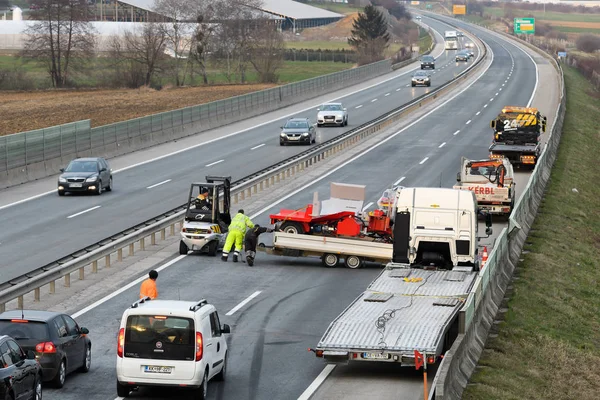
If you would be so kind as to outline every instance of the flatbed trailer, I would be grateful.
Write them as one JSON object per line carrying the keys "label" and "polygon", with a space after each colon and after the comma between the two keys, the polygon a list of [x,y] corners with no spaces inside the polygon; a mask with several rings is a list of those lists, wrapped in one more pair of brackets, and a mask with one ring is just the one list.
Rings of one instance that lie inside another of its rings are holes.
{"label": "flatbed trailer", "polygon": [[273,255],[296,257],[320,257],[325,267],[336,267],[343,257],[346,266],[353,269],[361,267],[365,261],[379,262],[385,265],[392,260],[393,244],[375,241],[371,238],[353,238],[299,234],[280,232],[275,232],[273,236],[273,246],[260,246],[256,249]]}
{"label": "flatbed trailer", "polygon": [[352,361],[390,362],[408,366],[415,366],[414,350],[421,352],[429,364],[436,364],[442,354],[449,349],[458,333],[458,314],[474,283],[478,273],[473,271],[473,267],[456,267],[452,270],[427,270],[412,268],[407,264],[390,263],[362,294],[355,299],[329,326],[314,350],[317,356],[323,358],[326,362],[346,364]]}
{"label": "flatbed trailer", "polygon": [[521,145],[513,144],[507,144],[498,142],[494,142],[489,148],[490,153],[489,157],[493,159],[505,157],[514,165],[535,165],[540,154],[540,144],[525,144]]}

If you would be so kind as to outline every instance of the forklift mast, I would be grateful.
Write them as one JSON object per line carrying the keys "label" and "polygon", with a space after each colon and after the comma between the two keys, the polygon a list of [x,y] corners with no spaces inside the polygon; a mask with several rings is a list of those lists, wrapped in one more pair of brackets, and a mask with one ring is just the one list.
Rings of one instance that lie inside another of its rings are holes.
{"label": "forklift mast", "polygon": [[[226,177],[206,176],[206,183],[191,183],[185,217],[187,220],[191,220],[216,223],[222,222],[226,226],[231,222],[230,209],[230,197],[231,177]],[[197,195],[205,191],[208,191],[212,204],[212,210],[203,212],[191,207],[194,203]],[[223,210],[220,210],[219,203],[222,195],[223,201]]]}

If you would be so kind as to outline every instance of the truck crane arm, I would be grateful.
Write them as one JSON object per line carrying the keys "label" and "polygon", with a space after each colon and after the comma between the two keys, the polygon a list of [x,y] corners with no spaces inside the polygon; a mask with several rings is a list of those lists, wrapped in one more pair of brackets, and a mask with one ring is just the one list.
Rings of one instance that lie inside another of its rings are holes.
{"label": "truck crane arm", "polygon": [[498,183],[498,187],[504,187],[504,179],[506,172],[506,168],[504,165],[502,160],[485,160],[483,161],[472,161],[467,163],[466,166],[468,168],[491,167],[495,167],[496,168],[495,172],[496,178],[494,179],[491,178],[492,173],[484,176],[492,183]]}

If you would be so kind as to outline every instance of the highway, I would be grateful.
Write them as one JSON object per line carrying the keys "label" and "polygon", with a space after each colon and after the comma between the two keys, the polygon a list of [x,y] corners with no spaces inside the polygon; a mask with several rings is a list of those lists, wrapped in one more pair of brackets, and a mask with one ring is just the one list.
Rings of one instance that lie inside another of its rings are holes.
{"label": "highway", "polygon": [[[381,271],[376,265],[357,270],[322,268],[318,259],[297,259],[269,256],[259,252],[256,266],[252,269],[241,263],[222,263],[219,259],[199,255],[177,256],[161,270],[158,283],[161,297],[189,299],[207,298],[220,312],[222,322],[232,324],[227,382],[209,384],[209,399],[297,399],[319,375],[324,378],[331,374],[312,397],[317,399],[388,398],[421,399],[420,374],[392,366],[378,367],[377,371],[389,378],[372,385],[371,365],[329,368],[306,349],[316,345],[328,325],[368,284]],[[536,87],[536,69],[530,57],[505,40],[476,28],[471,29],[488,44],[493,52],[493,61],[485,74],[452,100],[435,108],[415,123],[382,140],[374,147],[330,170],[298,193],[254,217],[255,222],[268,224],[268,214],[283,208],[299,208],[311,202],[313,192],[318,191],[320,200],[329,198],[329,182],[367,184],[367,204],[376,202],[383,190],[391,185],[452,187],[461,157],[486,158],[491,136],[489,122],[504,104],[527,105]],[[48,389],[43,393],[47,399],[65,399],[111,400],[116,397],[115,380],[116,334],[123,309],[137,299],[138,285],[129,288],[86,312],[74,314],[80,324],[88,328],[93,342],[92,371],[88,374],[76,374],[68,378],[65,387],[59,391]],[[166,399],[176,395],[168,391],[142,390],[131,398]],[[164,175],[153,175],[155,183],[168,178]],[[241,308],[235,307],[250,296],[255,296]],[[96,229],[85,221],[87,233]],[[251,163],[244,153],[239,158]],[[189,177],[180,185],[188,187]],[[89,212],[86,218],[97,215]],[[148,185],[149,179],[139,186]],[[202,179],[204,171],[196,177]]]}
{"label": "highway", "polygon": [[[279,128],[286,119],[278,119],[249,130],[239,135],[224,138],[165,158],[114,174],[114,190],[99,196],[83,196],[79,195],[59,197],[55,192],[32,200],[6,207],[5,200],[0,202],[0,223],[5,229],[0,230],[0,274],[2,283],[45,265],[178,206],[185,202],[190,182],[203,180],[206,175],[231,175],[234,181],[305,150],[307,146],[279,146]],[[426,87],[410,88],[410,79],[414,66],[407,72],[395,73],[395,78],[340,99],[349,112],[349,126],[345,128],[318,128],[317,142],[326,141],[385,112],[393,109],[429,91]],[[432,75],[432,89],[444,83],[473,63],[455,63],[453,51],[443,51],[443,39],[439,36],[440,43],[433,52],[436,57],[436,69]],[[428,19],[428,24],[439,32],[449,29],[448,25]],[[316,109],[296,113],[298,117],[309,117],[316,123]]]}

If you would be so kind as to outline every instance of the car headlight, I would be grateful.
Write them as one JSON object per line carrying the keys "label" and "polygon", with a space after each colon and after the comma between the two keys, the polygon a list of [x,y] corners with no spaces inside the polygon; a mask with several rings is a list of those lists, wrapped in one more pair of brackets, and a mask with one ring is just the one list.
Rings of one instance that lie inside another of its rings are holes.
{"label": "car headlight", "polygon": [[286,134],[282,132],[280,135],[282,137],[286,137]]}
{"label": "car headlight", "polygon": [[61,177],[59,177],[59,182],[62,183],[66,183],[67,181],[65,178]]}
{"label": "car headlight", "polygon": [[301,136],[307,136],[310,134],[306,132],[301,134],[303,135]]}
{"label": "car headlight", "polygon": [[98,177],[99,176],[93,176],[88,178],[87,177],[86,182],[93,182],[97,181]]}

